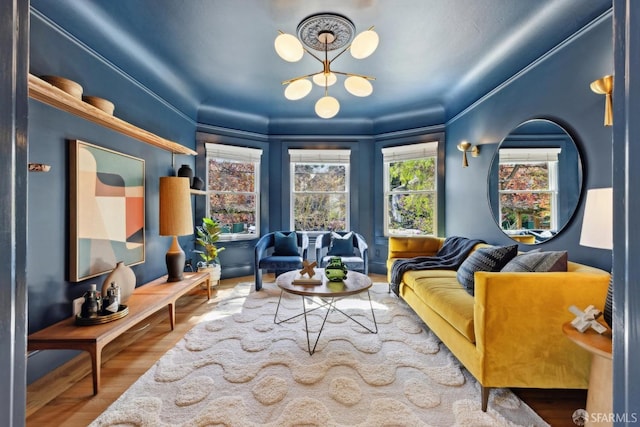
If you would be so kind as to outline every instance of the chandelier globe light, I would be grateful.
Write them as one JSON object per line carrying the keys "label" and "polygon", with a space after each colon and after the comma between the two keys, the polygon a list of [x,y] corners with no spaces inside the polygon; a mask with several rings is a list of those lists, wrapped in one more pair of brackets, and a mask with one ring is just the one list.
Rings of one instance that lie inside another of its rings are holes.
{"label": "chandelier globe light", "polygon": [[[365,97],[371,95],[373,91],[373,87],[371,83],[376,78],[370,76],[331,70],[332,62],[348,50],[355,59],[363,59],[371,55],[376,50],[379,43],[379,37],[372,27],[354,37],[355,31],[355,25],[349,19],[341,15],[324,13],[308,16],[297,27],[297,37],[280,31],[274,42],[276,53],[287,62],[296,62],[303,58],[305,52],[322,64],[322,70],[289,79],[282,82],[286,87],[284,93],[285,97],[290,100],[298,100],[307,96],[312,91],[313,83],[324,88],[324,96],[315,103],[315,111],[318,116],[326,119],[334,117],[340,111],[340,103],[335,97],[329,96],[328,88],[336,83],[338,79],[338,75],[345,76],[344,87],[351,94],[358,97]],[[329,51],[340,50],[331,60],[328,56]],[[312,52],[312,51],[324,52],[324,59]]]}
{"label": "chandelier globe light", "polygon": [[322,118],[328,119],[334,117],[339,111],[340,105],[337,99],[331,96],[326,95],[318,100],[315,105],[315,111],[318,116]]}
{"label": "chandelier globe light", "polygon": [[285,90],[285,97],[290,100],[298,100],[303,98],[311,92],[313,85],[309,80],[304,79],[300,79],[293,82],[288,85]]}
{"label": "chandelier globe light", "polygon": [[300,60],[304,54],[304,49],[302,45],[298,39],[294,36],[290,34],[281,33],[276,39],[274,43],[276,51],[280,57],[286,61],[291,62],[296,62]]}
{"label": "chandelier globe light", "polygon": [[352,44],[350,52],[354,58],[358,59],[362,59],[366,58],[372,54],[376,49],[379,42],[379,38],[376,32],[370,29],[357,35]]}

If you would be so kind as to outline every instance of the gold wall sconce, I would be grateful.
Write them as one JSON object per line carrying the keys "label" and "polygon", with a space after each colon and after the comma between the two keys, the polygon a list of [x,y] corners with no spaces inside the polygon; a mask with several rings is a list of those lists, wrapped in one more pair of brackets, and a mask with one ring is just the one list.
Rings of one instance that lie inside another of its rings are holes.
{"label": "gold wall sconce", "polygon": [[474,146],[467,141],[461,141],[457,146],[458,150],[462,151],[463,155],[462,162],[462,168],[468,167],[467,151],[470,151],[472,157],[478,157],[480,152],[479,146]]}
{"label": "gold wall sconce", "polygon": [[613,82],[613,78],[610,74],[597,80],[593,81],[590,85],[591,90],[596,93],[605,95],[605,105],[604,126],[612,126],[613,122],[612,98]]}

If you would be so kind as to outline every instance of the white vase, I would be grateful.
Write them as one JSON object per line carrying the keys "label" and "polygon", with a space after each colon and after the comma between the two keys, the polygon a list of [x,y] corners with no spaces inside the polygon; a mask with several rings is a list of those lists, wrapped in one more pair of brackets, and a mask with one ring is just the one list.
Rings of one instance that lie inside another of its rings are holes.
{"label": "white vase", "polygon": [[113,271],[108,275],[103,283],[102,290],[102,294],[106,295],[108,289],[113,282],[120,288],[120,303],[124,304],[132,294],[136,286],[136,277],[132,269],[124,264],[125,263],[121,261],[117,263]]}
{"label": "white vase", "polygon": [[208,266],[204,267],[198,267],[198,272],[209,272],[210,276],[210,286],[213,287],[217,285],[219,280],[221,276],[221,266],[218,264],[209,264]]}

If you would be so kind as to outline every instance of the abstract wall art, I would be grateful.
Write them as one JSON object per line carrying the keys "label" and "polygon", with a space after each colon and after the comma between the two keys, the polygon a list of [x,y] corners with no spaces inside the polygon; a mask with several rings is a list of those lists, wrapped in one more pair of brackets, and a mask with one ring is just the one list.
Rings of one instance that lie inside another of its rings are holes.
{"label": "abstract wall art", "polygon": [[145,165],[144,160],[78,140],[70,140],[70,149],[70,258],[69,281],[76,282],[103,274],[112,270],[120,260],[126,265],[135,265],[145,261]]}

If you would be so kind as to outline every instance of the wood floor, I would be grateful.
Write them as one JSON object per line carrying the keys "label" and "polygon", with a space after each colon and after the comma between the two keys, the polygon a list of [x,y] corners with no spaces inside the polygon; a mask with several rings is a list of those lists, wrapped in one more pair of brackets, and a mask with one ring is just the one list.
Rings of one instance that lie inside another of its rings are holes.
{"label": "wood floor", "polygon": [[[206,290],[197,291],[178,300],[176,308],[176,325],[174,331],[170,332],[167,312],[161,311],[108,345],[103,352],[102,380],[99,394],[93,397],[89,358],[85,355],[80,356],[45,377],[28,386],[27,397],[27,426],[39,427],[68,426],[86,426],[96,418],[164,354],[171,348],[199,321],[206,320],[208,312],[216,307],[218,301],[238,283],[252,281],[252,276],[222,280],[210,302],[206,300]],[[518,389],[513,391],[553,427],[576,427],[570,417],[576,409],[585,408],[586,390],[554,390]],[[372,281],[385,282],[386,276],[371,274]],[[267,275],[265,281],[274,280]]]}

